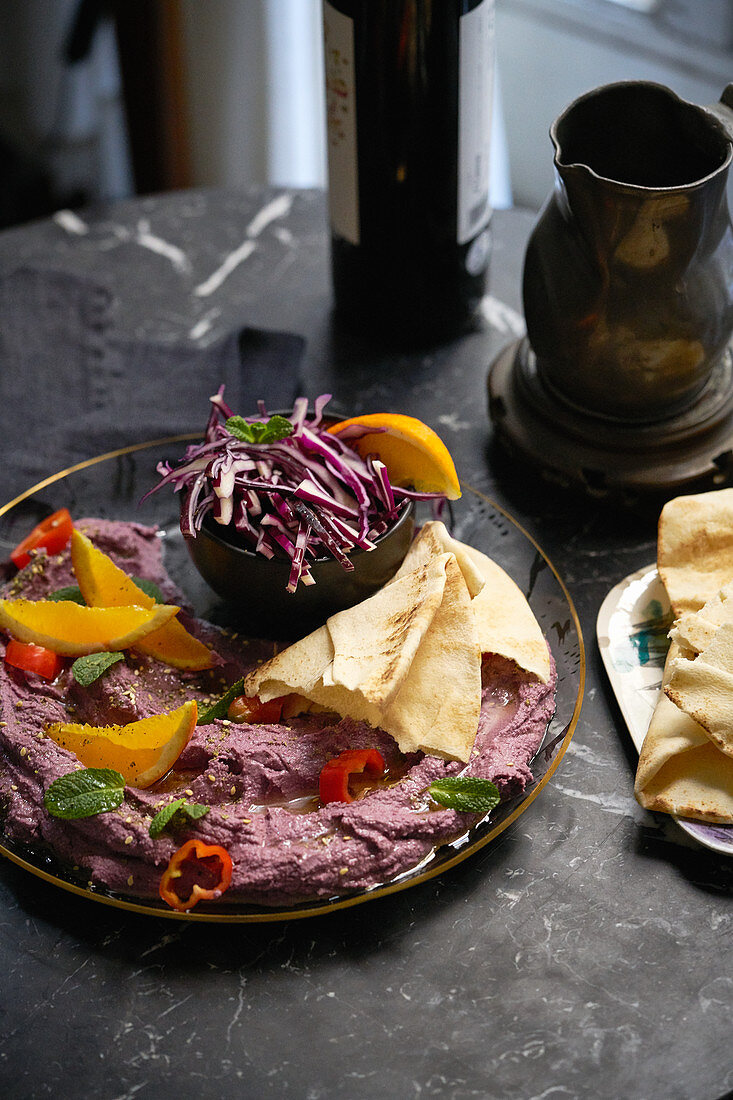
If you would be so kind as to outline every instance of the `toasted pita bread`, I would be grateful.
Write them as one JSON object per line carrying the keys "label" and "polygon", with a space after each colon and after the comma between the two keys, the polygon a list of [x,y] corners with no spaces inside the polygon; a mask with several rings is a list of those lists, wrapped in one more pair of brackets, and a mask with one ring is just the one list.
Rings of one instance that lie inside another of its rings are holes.
{"label": "toasted pita bread", "polygon": [[279,653],[245,678],[244,693],[258,696],[264,701],[294,692],[316,705],[381,728],[392,735],[403,752],[419,751],[467,762],[477,732],[481,697],[480,651],[468,588],[454,554],[444,552],[401,576],[367,600],[330,618],[321,628]]}
{"label": "toasted pita bread", "polygon": [[[688,714],[682,711],[662,690],[642,747],[635,780],[635,795],[639,803],[647,809],[714,823],[733,823],[733,759],[719,750],[702,727]],[[681,658],[678,646],[672,643],[665,667],[664,684],[670,680],[675,662]]]}
{"label": "toasted pita bread", "polygon": [[684,613],[697,611],[733,578],[733,488],[694,495],[678,497],[668,502],[662,510],[658,527],[658,571],[667,591],[674,614],[677,619]]}
{"label": "toasted pita bread", "polygon": [[441,522],[430,521],[423,526],[413,542],[396,577],[400,577],[418,565],[447,552],[454,554],[466,582],[477,627],[479,645],[482,653],[494,653],[512,660],[521,668],[546,684],[551,674],[548,646],[539,625],[525,597],[514,581],[487,555],[454,539]]}
{"label": "toasted pita bread", "polygon": [[733,581],[725,586],[714,596],[706,602],[698,612],[685,612],[674,624],[668,636],[682,648],[697,654],[702,652],[712,641],[719,628],[725,623],[733,621]]}
{"label": "toasted pita bread", "polygon": [[692,659],[684,657],[675,658],[670,665],[670,675],[664,692],[674,704],[701,726],[718,749],[733,758],[733,623],[728,622],[719,627],[711,642],[700,654]]}
{"label": "toasted pita bread", "polygon": [[733,823],[733,728],[725,725],[733,719],[733,693],[733,625],[729,625],[733,619],[733,488],[674,498],[663,507],[658,527],[658,571],[667,591],[676,621],[670,633],[672,642],[664,671],[662,690],[641,750],[635,785],[636,798],[645,808],[716,823]]}

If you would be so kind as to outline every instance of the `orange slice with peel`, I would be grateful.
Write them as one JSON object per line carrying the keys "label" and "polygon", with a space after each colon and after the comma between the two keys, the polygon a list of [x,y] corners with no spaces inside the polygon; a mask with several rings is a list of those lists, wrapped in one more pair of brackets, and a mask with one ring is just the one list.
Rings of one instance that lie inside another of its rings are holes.
{"label": "orange slice with peel", "polygon": [[391,483],[401,487],[412,487],[419,491],[441,493],[451,500],[457,499],[462,495],[454,462],[447,448],[435,431],[419,419],[402,414],[384,413],[373,413],[346,419],[328,427],[328,433],[339,434],[346,426],[359,425],[383,430],[368,433],[358,438],[348,440],[349,445],[363,457],[374,454],[385,464]]}
{"label": "orange slice with peel", "polygon": [[123,650],[129,648],[173,618],[180,609],[171,605],[157,605],[152,609],[135,606],[109,608],[85,607],[73,601],[2,599],[0,603],[0,629],[5,630],[18,640],[42,646],[60,655],[75,657],[97,652]]}
{"label": "orange slice with peel", "polygon": [[99,727],[75,723],[54,723],[43,731],[58,744],[74,753],[85,767],[111,768],[120,772],[130,786],[146,789],[170,771],[191,737],[197,721],[197,703],[190,701],[172,712],[155,715],[126,724]]}
{"label": "orange slice with peel", "polygon": [[[75,528],[72,532],[71,549],[72,563],[82,595],[90,607],[118,607],[132,604],[150,609],[158,606],[154,598],[145,592],[139,586],[84,534]],[[214,663],[214,654],[174,617],[162,627],[147,635],[135,644],[134,648],[178,669],[195,671],[211,668]]]}

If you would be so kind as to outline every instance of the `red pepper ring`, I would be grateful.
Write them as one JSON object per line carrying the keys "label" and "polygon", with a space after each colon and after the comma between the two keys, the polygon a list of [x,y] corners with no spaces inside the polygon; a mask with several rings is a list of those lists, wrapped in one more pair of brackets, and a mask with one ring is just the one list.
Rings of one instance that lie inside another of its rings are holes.
{"label": "red pepper ring", "polygon": [[35,526],[31,532],[17,545],[10,555],[11,560],[18,569],[25,567],[31,561],[31,551],[44,548],[50,557],[57,554],[66,546],[71,536],[73,525],[72,518],[68,509],[63,508],[58,510]]}
{"label": "red pepper ring", "polygon": [[[218,845],[208,845],[197,839],[191,839],[175,852],[161,878],[159,892],[161,899],[174,909],[183,912],[190,910],[201,900],[214,900],[219,898],[230,885],[233,867],[231,858],[226,850]],[[183,899],[173,886],[180,879],[184,879],[184,884],[190,891],[188,897]],[[197,877],[213,885],[201,886]]]}
{"label": "red pepper ring", "polygon": [[366,750],[346,750],[327,762],[321,771],[319,779],[319,796],[322,804],[338,801],[347,803],[354,800],[349,788],[350,775],[364,773],[377,777],[384,775],[386,766],[383,756],[375,748]]}

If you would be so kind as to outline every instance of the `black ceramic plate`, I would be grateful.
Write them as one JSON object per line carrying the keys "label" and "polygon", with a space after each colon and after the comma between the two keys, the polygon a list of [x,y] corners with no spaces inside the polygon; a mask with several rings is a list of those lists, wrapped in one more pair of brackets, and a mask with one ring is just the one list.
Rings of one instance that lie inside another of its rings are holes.
{"label": "black ceramic plate", "polygon": [[[2,839],[0,853],[32,873],[63,888],[102,903],[147,914],[191,921],[256,922],[302,918],[345,908],[420,883],[454,866],[493,840],[529,806],[553,773],[571,740],[579,715],[585,676],[585,653],[578,617],[562,580],[537,544],[508,514],[479,492],[463,484],[463,495],[454,505],[454,536],[493,557],[514,579],[525,593],[551,647],[558,671],[556,712],[533,764],[534,783],[518,798],[504,803],[459,839],[435,849],[427,859],[406,874],[369,890],[287,907],[269,908],[241,903],[222,903],[178,914],[160,902],[122,896],[87,886],[43,851],[31,850]],[[13,547],[43,517],[65,505],[76,519],[89,516],[156,524],[165,532],[165,557],[168,570],[190,598],[198,615],[224,625],[230,621],[226,608],[208,588],[192,565],[178,526],[178,498],[171,492],[161,491],[140,504],[141,497],[157,480],[155,469],[159,460],[180,458],[184,443],[197,437],[181,436],[130,446],[89,460],[49,477],[0,508],[0,559],[5,559]]]}

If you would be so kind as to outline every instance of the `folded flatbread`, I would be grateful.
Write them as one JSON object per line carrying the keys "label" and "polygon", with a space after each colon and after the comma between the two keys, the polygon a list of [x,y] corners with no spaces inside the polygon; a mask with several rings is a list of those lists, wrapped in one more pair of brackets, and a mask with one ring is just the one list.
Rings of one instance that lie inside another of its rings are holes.
{"label": "folded flatbread", "polygon": [[659,574],[668,593],[675,619],[686,612],[698,610],[733,578],[733,488],[679,497],[667,502],[663,508],[659,519],[657,564]]}
{"label": "folded flatbread", "polygon": [[477,732],[481,698],[481,662],[477,631],[466,581],[453,553],[437,555],[400,576],[367,600],[330,618],[321,628],[287,648],[254,671],[245,679],[245,694],[266,700],[293,693],[316,705],[383,729],[392,735],[403,752],[419,751],[467,762]]}
{"label": "folded flatbread", "polygon": [[[658,568],[676,618],[670,636],[672,640],[663,675],[663,687],[642,747],[635,782],[635,797],[645,808],[715,823],[733,823],[733,758],[720,742],[730,743],[720,728],[724,700],[720,693],[725,670],[700,668],[693,675],[691,668],[707,652],[722,625],[733,620],[733,488],[677,498],[665,504],[660,517],[658,539]],[[696,718],[702,718],[717,730],[716,739]],[[714,664],[724,659],[711,650]]]}
{"label": "folded flatbread", "polygon": [[[643,744],[636,775],[635,794],[639,803],[647,809],[715,823],[733,823],[733,758],[720,751],[702,727],[688,714],[681,710],[662,690]],[[674,642],[670,648],[664,672],[664,683],[669,681],[672,669],[681,654]]]}
{"label": "folded flatbread", "polygon": [[521,668],[546,684],[551,676],[549,651],[546,640],[524,594],[504,570],[485,554],[453,538],[442,522],[432,521],[422,526],[396,576],[400,577],[431,558],[447,552],[454,554],[465,579],[477,628],[479,645],[482,653],[492,653],[511,659]]}
{"label": "folded flatbread", "polygon": [[669,636],[683,650],[687,650],[695,654],[701,653],[712,641],[719,628],[725,623],[733,621],[733,581],[725,586],[702,606],[698,612],[686,612],[674,623]]}
{"label": "folded flatbread", "polygon": [[733,758],[733,623],[728,622],[720,626],[709,645],[698,655],[691,658],[678,656],[670,665],[669,680],[665,688],[665,694],[675,705],[698,723],[721,752]]}

